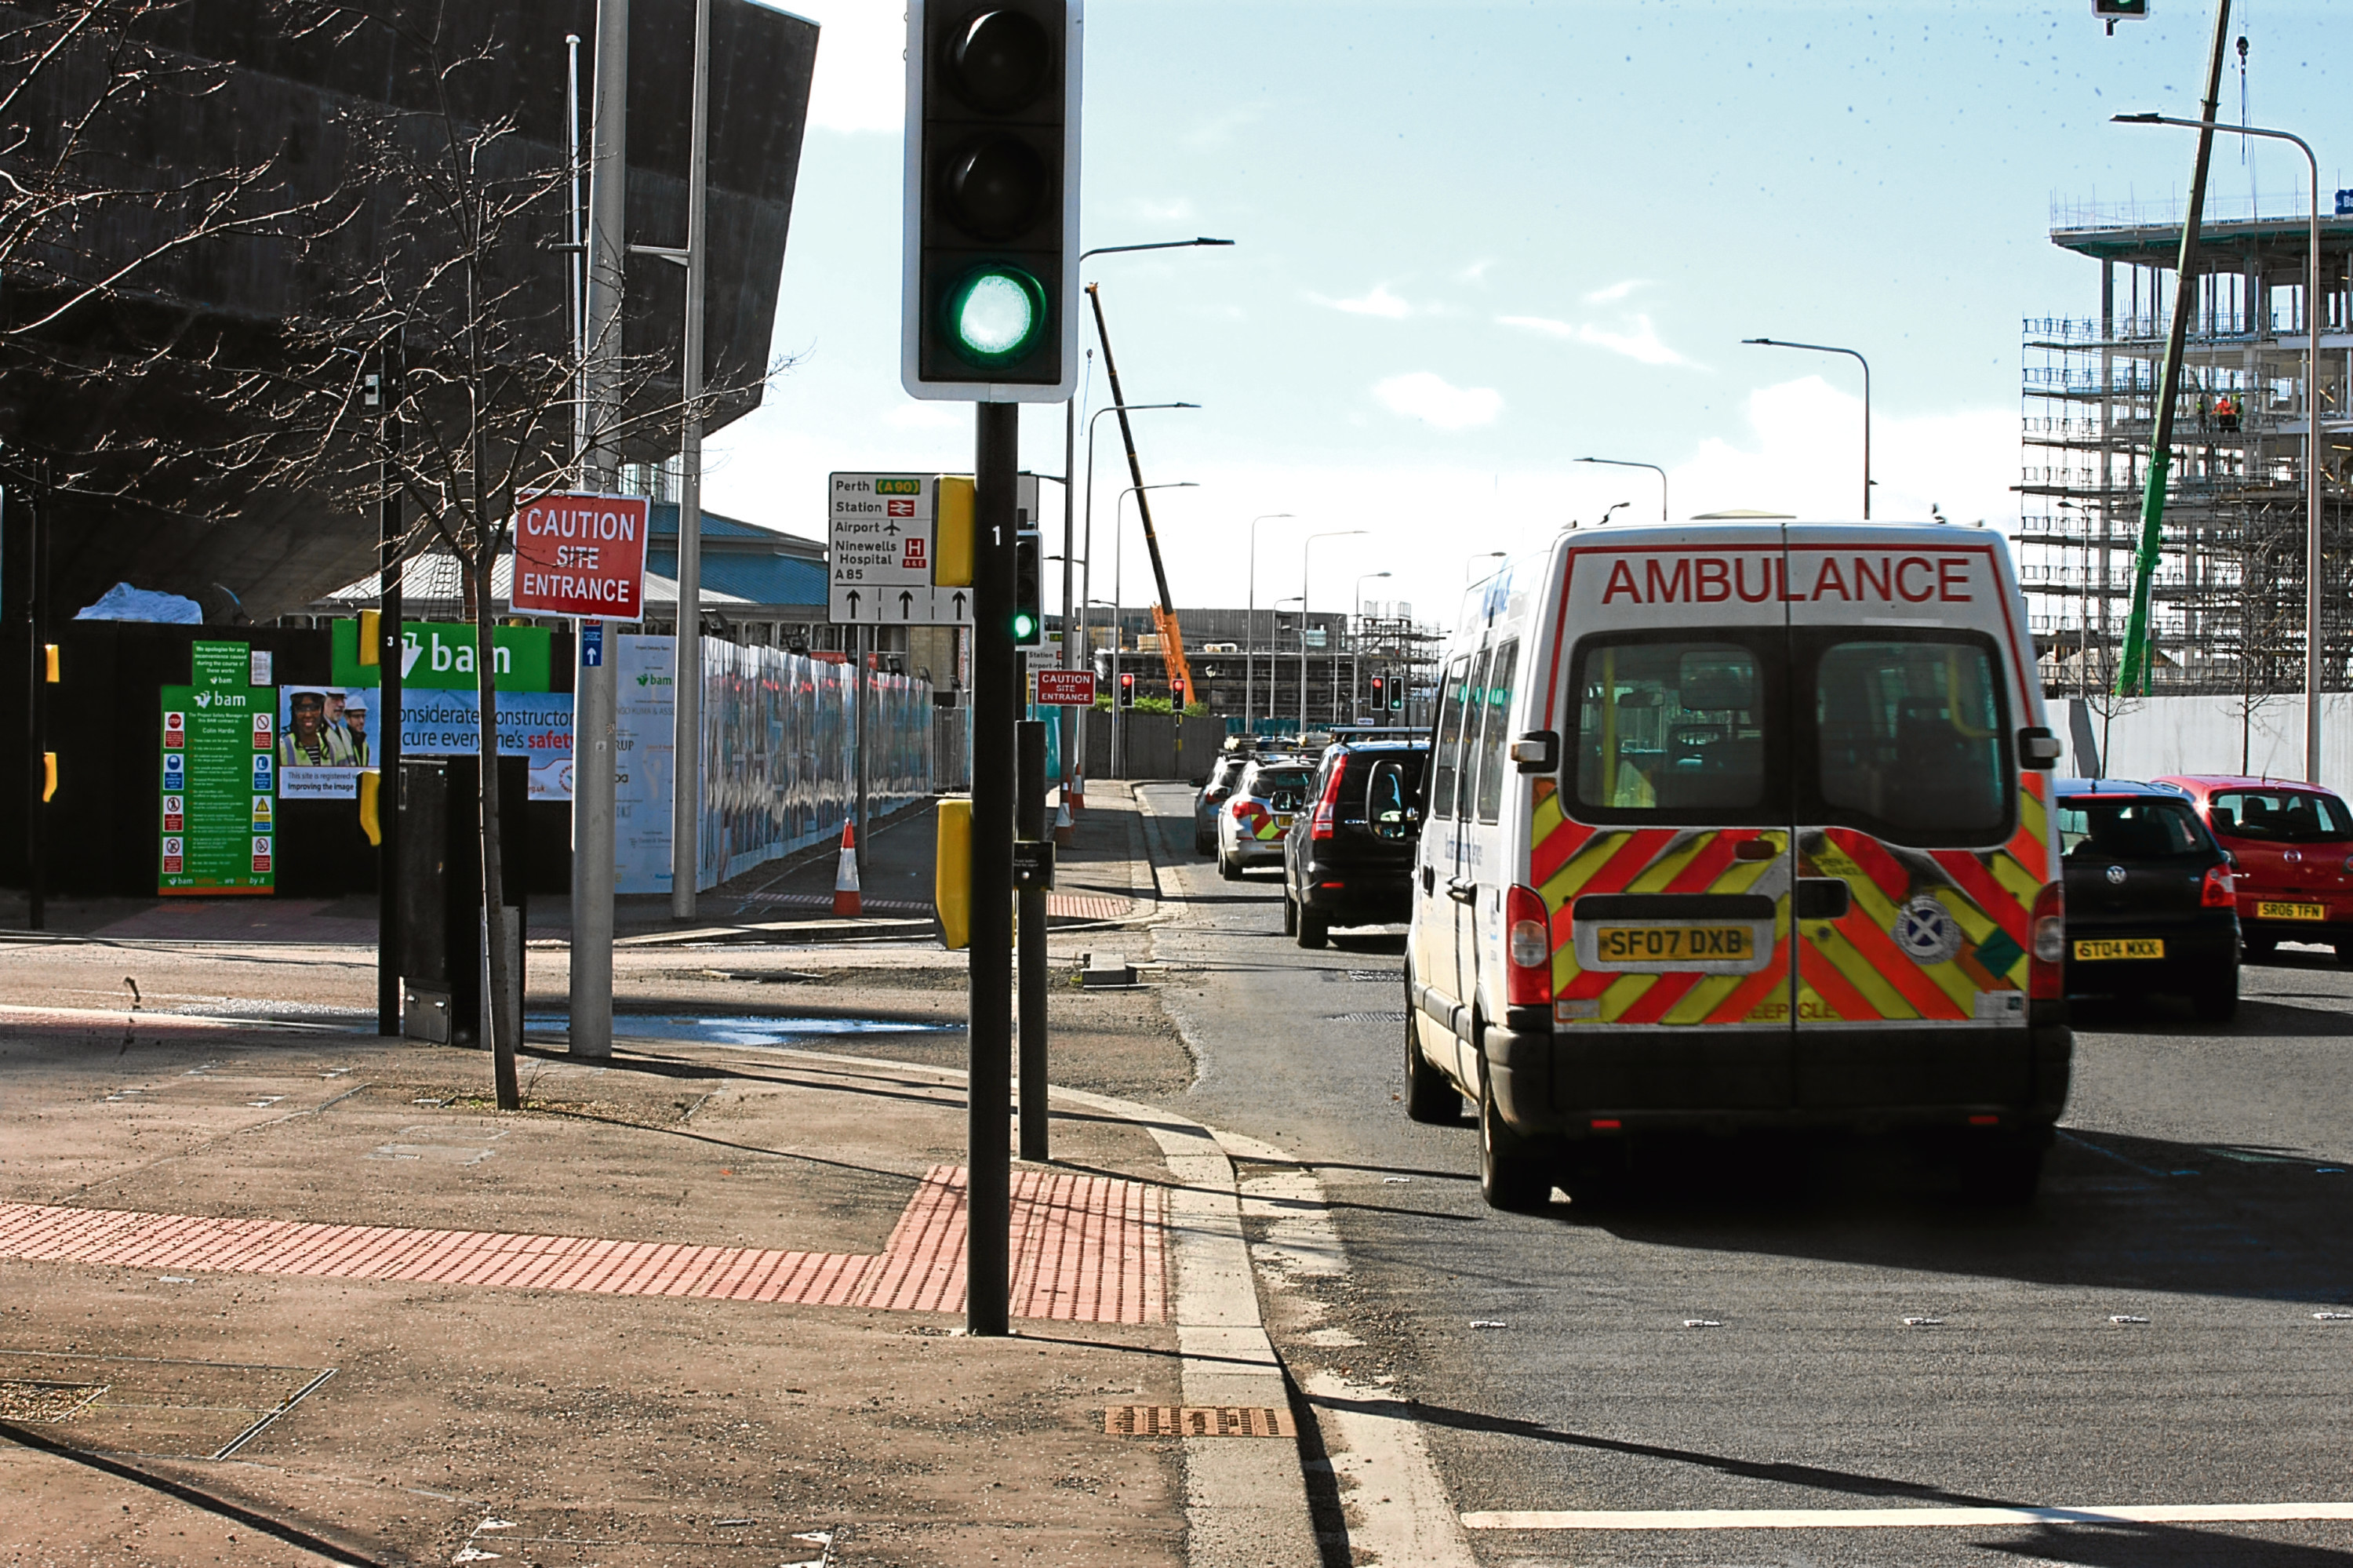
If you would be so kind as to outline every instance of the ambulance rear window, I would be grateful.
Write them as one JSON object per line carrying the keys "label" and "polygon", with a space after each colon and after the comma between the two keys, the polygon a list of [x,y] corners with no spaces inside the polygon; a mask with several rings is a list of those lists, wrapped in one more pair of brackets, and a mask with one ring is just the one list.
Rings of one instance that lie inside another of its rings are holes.
{"label": "ambulance rear window", "polygon": [[1588,641],[1579,649],[1574,675],[1575,734],[1570,760],[1578,818],[1596,821],[1744,821],[1765,812],[1767,821],[1786,796],[1768,769],[1767,757],[1767,684],[1757,652],[1737,643],[1642,638]]}
{"label": "ambulance rear window", "polygon": [[1838,640],[1822,648],[1816,665],[1812,707],[1818,731],[1818,803],[1824,821],[1852,826],[1897,842],[1922,845],[1987,843],[2008,836],[2013,779],[2007,764],[2002,714],[1992,652],[1977,642],[1926,639]]}

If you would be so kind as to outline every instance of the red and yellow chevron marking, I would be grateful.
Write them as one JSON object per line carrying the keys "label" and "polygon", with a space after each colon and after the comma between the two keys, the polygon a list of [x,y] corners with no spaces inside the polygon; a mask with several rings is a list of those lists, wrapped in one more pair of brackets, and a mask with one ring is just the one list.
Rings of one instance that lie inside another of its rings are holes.
{"label": "red and yellow chevron marking", "polygon": [[1261,841],[1280,840],[1288,832],[1262,802],[1247,799],[1237,807],[1237,821],[1245,834]]}
{"label": "red and yellow chevron marking", "polygon": [[1591,893],[1746,893],[1774,863],[1736,860],[1739,842],[1765,836],[1779,843],[1787,835],[1753,830],[1598,829],[1567,820],[1548,780],[1535,789],[1531,827],[1531,879],[1551,911],[1556,999],[1599,1003],[1593,1023],[1693,1025],[1705,1022],[1785,1022],[1788,1016],[1787,898],[1783,898],[1775,954],[1767,968],[1750,975],[1641,974],[1581,969],[1575,957],[1571,910],[1577,898]]}
{"label": "red and yellow chevron marking", "polygon": [[[2025,975],[2026,916],[1984,860],[1966,852],[1933,852],[1929,857],[1955,885],[1917,883],[1903,863],[1868,834],[1831,827],[1801,853],[1801,874],[1841,877],[1850,885],[1849,913],[1835,921],[1806,924],[1800,933],[1799,1015],[1802,1021],[1966,1020],[1973,1016],[1979,991],[2021,990]],[[1953,958],[1933,964],[1919,964],[1898,945],[1892,934],[1905,903],[1923,894],[1936,899],[1962,931],[1962,946]],[[1977,954],[1987,948],[2010,955],[2000,974],[1991,973]]]}

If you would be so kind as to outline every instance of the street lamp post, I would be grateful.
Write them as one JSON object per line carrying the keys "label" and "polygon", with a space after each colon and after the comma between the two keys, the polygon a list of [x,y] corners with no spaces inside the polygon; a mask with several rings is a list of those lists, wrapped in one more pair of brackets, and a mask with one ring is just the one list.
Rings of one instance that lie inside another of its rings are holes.
{"label": "street lamp post", "polygon": [[1303,546],[1303,584],[1301,599],[1301,677],[1299,708],[1301,738],[1306,735],[1307,691],[1309,679],[1308,625],[1307,597],[1311,588],[1310,577],[1313,544],[1322,538],[1366,535],[1367,529],[1355,529],[1324,531],[1308,535]]}
{"label": "street lamp post", "polygon": [[[1245,623],[1244,651],[1245,656],[1245,699],[1243,712],[1246,721],[1252,710],[1254,692],[1254,633],[1256,541],[1258,526],[1262,521],[1293,518],[1291,514],[1261,514],[1251,520],[1250,537],[1249,585]],[[1270,686],[1272,683],[1272,646],[1271,636],[1270,653]]]}
{"label": "street lamp post", "polygon": [[[1095,426],[1104,415],[1120,411],[1122,406],[1115,403],[1094,412],[1090,418],[1087,458],[1082,578],[1080,595],[1091,605],[1102,603],[1092,599],[1092,503]],[[1198,408],[1200,405],[1179,401],[1174,402],[1124,406],[1128,412]],[[1091,663],[1092,643],[1088,626],[1082,624],[1081,631]],[[1068,624],[1065,620],[1065,667],[1074,668],[1070,656]],[[1079,745],[1082,751],[1084,742],[1082,736]]]}
{"label": "street lamp post", "polygon": [[1198,487],[1197,482],[1169,482],[1146,485],[1133,485],[1124,488],[1114,502],[1114,605],[1112,630],[1112,682],[1113,689],[1114,720],[1112,727],[1111,759],[1113,778],[1121,778],[1123,747],[1120,743],[1125,721],[1118,718],[1117,695],[1121,635],[1119,606],[1124,602],[1124,535],[1119,529],[1120,509],[1128,495],[1149,490]]}
{"label": "street lamp post", "polygon": [[1271,726],[1275,719],[1277,673],[1279,669],[1280,611],[1282,605],[1296,603],[1302,606],[1301,641],[1303,660],[1304,652],[1304,596],[1286,596],[1274,601],[1270,613],[1270,672],[1268,705],[1266,716]]}
{"label": "street lamp post", "polygon": [[1785,347],[1801,350],[1849,355],[1856,359],[1863,369],[1863,463],[1862,519],[1868,521],[1871,516],[1871,377],[1868,362],[1859,351],[1848,348],[1759,337],[1743,340],[1744,344]]}
{"label": "street lamp post", "polygon": [[1662,503],[1661,519],[1662,523],[1669,522],[1668,471],[1659,465],[1637,461],[1619,460],[1588,456],[1574,460],[1582,463],[1632,467],[1647,469],[1659,474],[1662,485]]}
{"label": "street lamp post", "polygon": [[2322,514],[2320,411],[2317,365],[2322,314],[2317,164],[2313,149],[2303,138],[2284,131],[2143,113],[2113,115],[2114,123],[2164,125],[2221,132],[2292,143],[2306,156],[2311,179],[2308,220],[2308,268],[2305,305],[2307,333],[2305,402],[2307,427],[2305,471],[2307,514],[2306,572],[2306,724],[2305,739],[2306,782],[2320,782],[2321,671],[2323,643],[2321,623]]}
{"label": "street lamp post", "polygon": [[1358,715],[1362,700],[1361,653],[1363,609],[1362,588],[1365,581],[1388,578],[1393,575],[1388,571],[1359,575],[1356,587],[1355,621],[1351,635],[1351,699],[1349,710],[1352,720]]}
{"label": "street lamp post", "polygon": [[1475,579],[1473,575],[1480,562],[1504,558],[1509,552],[1499,550],[1475,554],[1466,559],[1466,586]]}

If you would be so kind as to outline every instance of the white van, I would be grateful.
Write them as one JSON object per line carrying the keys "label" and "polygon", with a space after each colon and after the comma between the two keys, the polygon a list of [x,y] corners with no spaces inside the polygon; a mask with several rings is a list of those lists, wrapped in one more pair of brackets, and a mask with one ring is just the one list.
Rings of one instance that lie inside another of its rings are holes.
{"label": "white van", "polygon": [[1427,786],[1407,968],[1407,1107],[1417,1120],[1451,1120],[1467,1096],[1479,1110],[1482,1191],[1495,1207],[1542,1205],[1554,1185],[1591,1192],[1626,1169],[1626,1140],[1652,1128],[1926,1128],[1951,1139],[1971,1191],[1994,1202],[2027,1202],[2067,1091],[2072,1052],[2061,975],[2064,949],[2059,848],[2047,822],[2058,744],[2047,727],[2022,600],[2001,538],[1952,526],[1774,522],[1570,531],[1542,557],[1514,563],[1473,590],[1446,655]]}

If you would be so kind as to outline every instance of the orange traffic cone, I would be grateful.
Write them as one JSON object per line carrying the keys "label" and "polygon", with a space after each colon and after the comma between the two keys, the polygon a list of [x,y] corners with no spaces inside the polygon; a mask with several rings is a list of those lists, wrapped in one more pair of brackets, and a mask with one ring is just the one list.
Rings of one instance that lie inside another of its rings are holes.
{"label": "orange traffic cone", "polygon": [[1072,842],[1074,835],[1074,825],[1070,803],[1067,797],[1059,807],[1053,831],[1053,842],[1060,846],[1068,846]]}
{"label": "orange traffic cone", "polygon": [[1064,795],[1066,803],[1074,816],[1084,809],[1084,779],[1082,773],[1073,776],[1065,788]]}
{"label": "orange traffic cone", "polygon": [[837,916],[859,916],[862,912],[862,897],[860,885],[852,823],[845,819],[839,857],[833,910]]}

